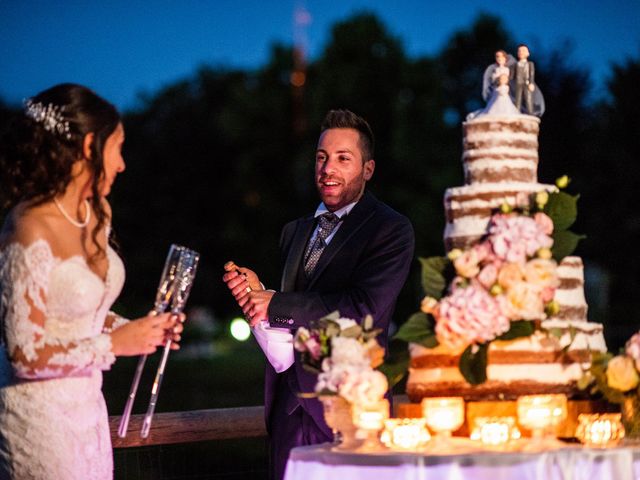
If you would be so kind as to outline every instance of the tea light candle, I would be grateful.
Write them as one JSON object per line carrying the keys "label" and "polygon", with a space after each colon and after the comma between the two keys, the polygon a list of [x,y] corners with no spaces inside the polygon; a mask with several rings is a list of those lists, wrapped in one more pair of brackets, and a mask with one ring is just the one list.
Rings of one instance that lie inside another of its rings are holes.
{"label": "tea light candle", "polygon": [[381,437],[381,441],[389,448],[403,450],[414,450],[423,446],[430,440],[431,436],[426,427],[426,420],[423,418],[394,418],[385,421],[385,429]]}
{"label": "tea light candle", "polygon": [[380,446],[378,434],[385,426],[385,420],[389,418],[389,404],[388,400],[382,400],[372,405],[360,406],[354,406],[353,413],[353,421],[358,429],[356,436],[361,439],[365,440],[360,449],[365,451],[375,449]]}
{"label": "tea light candle", "polygon": [[355,422],[358,427],[365,430],[381,430],[384,426],[385,415],[380,411],[370,411],[364,410],[358,412],[358,417]]}
{"label": "tea light candle", "polygon": [[474,429],[470,436],[472,440],[479,441],[485,445],[492,446],[502,446],[512,441],[520,438],[520,432],[515,424],[515,417],[477,417],[474,422]]}
{"label": "tea light candle", "polygon": [[583,444],[593,447],[603,447],[614,446],[626,435],[621,420],[621,414],[580,414],[578,417],[579,424],[576,431],[576,436]]}
{"label": "tea light candle", "polygon": [[464,422],[464,400],[460,397],[437,397],[435,398],[424,398],[421,404],[426,423],[431,429],[438,433],[448,435],[459,428]]}
{"label": "tea light candle", "polygon": [[544,431],[560,424],[565,420],[567,413],[567,400],[565,395],[561,394],[556,394],[552,395],[531,395],[519,397],[517,403],[518,420],[521,425],[532,430],[535,436],[541,435]]}

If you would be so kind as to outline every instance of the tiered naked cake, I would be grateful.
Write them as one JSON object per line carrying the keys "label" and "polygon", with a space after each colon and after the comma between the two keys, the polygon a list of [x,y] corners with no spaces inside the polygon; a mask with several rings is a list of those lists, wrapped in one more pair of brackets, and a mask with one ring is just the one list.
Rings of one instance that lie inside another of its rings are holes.
{"label": "tiered naked cake", "polygon": [[[409,344],[411,360],[406,392],[413,403],[426,396],[463,396],[469,400],[514,398],[521,394],[544,393],[576,393],[576,383],[589,365],[591,351],[607,351],[601,325],[588,322],[583,283],[583,265],[579,256],[564,257],[557,267],[558,284],[554,297],[560,310],[537,323],[541,327],[533,335],[512,340],[494,340],[488,348],[487,381],[474,386],[466,382],[457,366],[463,349],[455,350],[439,344],[436,348],[426,348],[415,343]],[[539,118],[528,115],[493,115],[489,113],[463,123],[463,161],[466,185],[447,189],[444,202],[447,223],[443,238],[447,251],[473,246],[486,234],[492,213],[507,204],[515,208],[533,194],[543,191],[555,192],[557,187],[537,183]]]}

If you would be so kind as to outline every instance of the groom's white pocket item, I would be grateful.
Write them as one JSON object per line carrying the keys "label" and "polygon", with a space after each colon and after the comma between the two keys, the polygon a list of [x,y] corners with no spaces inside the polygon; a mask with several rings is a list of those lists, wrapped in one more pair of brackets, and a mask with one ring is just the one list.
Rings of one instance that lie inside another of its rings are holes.
{"label": "groom's white pocket item", "polygon": [[256,326],[251,329],[257,341],[270,363],[278,374],[288,369],[294,363],[293,336],[289,329],[273,327],[269,326],[268,321],[262,321]]}

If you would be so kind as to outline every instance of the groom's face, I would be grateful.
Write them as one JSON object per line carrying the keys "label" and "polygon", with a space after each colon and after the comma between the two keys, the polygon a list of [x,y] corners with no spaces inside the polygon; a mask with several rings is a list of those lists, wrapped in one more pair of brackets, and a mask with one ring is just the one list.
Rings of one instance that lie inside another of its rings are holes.
{"label": "groom's face", "polygon": [[351,128],[333,128],[324,131],[320,136],[316,152],[315,175],[316,185],[321,199],[329,211],[335,211],[359,199],[363,192],[366,182],[371,178],[376,164],[373,159],[363,160],[359,132]]}

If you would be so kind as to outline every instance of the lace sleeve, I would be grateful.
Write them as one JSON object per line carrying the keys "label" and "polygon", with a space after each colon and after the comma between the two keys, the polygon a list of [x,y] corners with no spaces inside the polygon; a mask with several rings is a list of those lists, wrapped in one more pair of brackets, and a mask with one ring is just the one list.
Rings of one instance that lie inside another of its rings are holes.
{"label": "lace sleeve", "polygon": [[94,369],[108,369],[116,359],[111,350],[111,337],[107,333],[77,340],[66,340],[49,333],[46,328],[47,314],[46,301],[51,271],[57,261],[53,255],[47,242],[43,240],[38,240],[27,247],[12,242],[0,255],[0,313],[6,349],[11,361],[15,375],[20,378],[33,379],[69,376],[82,374]]}
{"label": "lace sleeve", "polygon": [[122,326],[130,322],[130,320],[123,317],[119,315],[112,311],[110,311],[107,316],[105,320],[105,324],[102,330],[103,333],[110,333]]}

